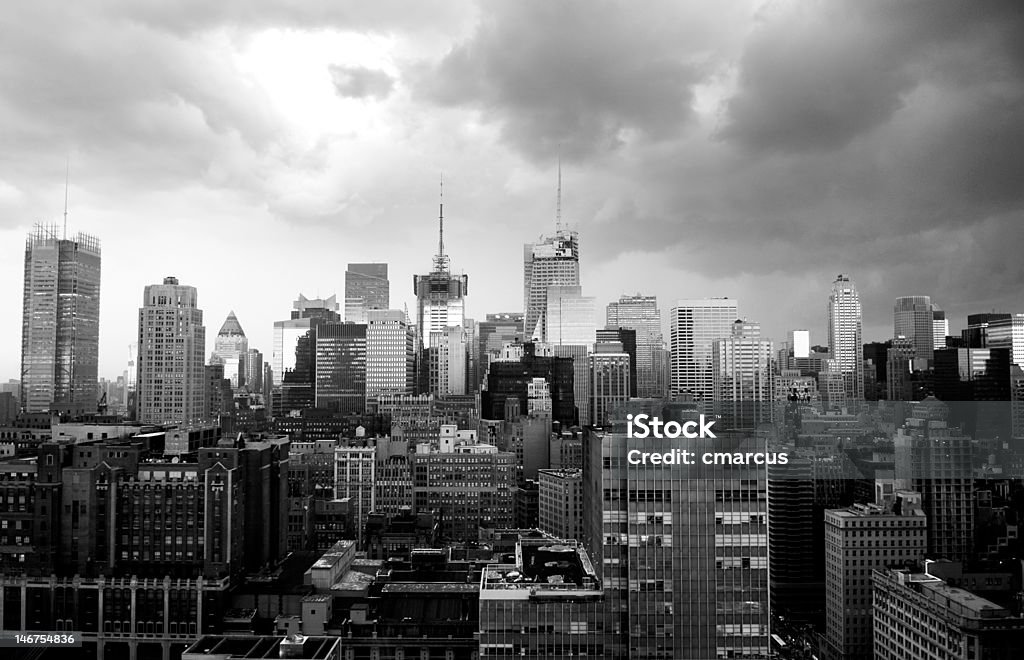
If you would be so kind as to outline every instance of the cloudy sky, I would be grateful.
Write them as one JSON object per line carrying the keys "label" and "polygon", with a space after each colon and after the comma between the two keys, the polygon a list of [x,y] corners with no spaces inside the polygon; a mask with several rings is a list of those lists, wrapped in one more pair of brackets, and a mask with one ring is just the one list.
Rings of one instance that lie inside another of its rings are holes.
{"label": "cloudy sky", "polygon": [[62,220],[66,161],[71,169],[69,231],[95,234],[103,243],[100,375],[115,376],[125,368],[144,286],[171,274],[198,288],[209,344],[229,310],[235,310],[251,342],[269,357],[273,321],[287,317],[295,297],[343,293],[345,264],[354,260],[390,263],[393,306],[412,305],[412,274],[428,270],[436,247],[438,179],[444,172],[446,242],[454,269],[469,273],[468,314],[522,310],[522,244],[554,226],[557,159],[563,162],[563,218],[580,231],[584,292],[603,304],[623,293],[657,294],[665,317],[677,297],[728,296],[777,340],[790,328],[809,327],[814,342],[823,343],[829,285],[839,271],[852,275],[864,299],[866,340],[890,336],[892,300],[896,295],[927,294],[949,312],[954,331],[976,310],[1024,311],[1024,12],[1018,2],[871,1],[742,2],[469,1],[99,0],[88,2],[37,1],[0,14],[0,341],[0,379],[18,377],[24,238],[33,223]]}

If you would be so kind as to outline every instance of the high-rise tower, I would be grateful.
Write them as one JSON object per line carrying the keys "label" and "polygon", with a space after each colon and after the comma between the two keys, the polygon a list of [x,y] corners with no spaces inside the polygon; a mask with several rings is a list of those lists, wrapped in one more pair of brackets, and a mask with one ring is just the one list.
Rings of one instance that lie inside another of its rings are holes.
{"label": "high-rise tower", "polygon": [[218,332],[210,362],[216,362],[224,365],[224,378],[231,381],[232,388],[238,389],[246,382],[245,363],[248,351],[248,340],[234,312],[231,311]]}
{"label": "high-rise tower", "polygon": [[561,220],[561,168],[559,163],[555,233],[550,235],[542,235],[537,243],[524,244],[524,335],[526,340],[550,341],[547,328],[548,286],[580,286],[578,233],[563,226]]}
{"label": "high-rise tower", "polygon": [[926,360],[930,363],[933,358],[934,350],[934,307],[929,296],[903,296],[896,299],[894,306],[894,337],[906,337],[914,347],[916,359]]}
{"label": "high-rise tower", "polygon": [[835,369],[839,371],[843,377],[847,400],[864,400],[864,375],[862,351],[862,309],[857,289],[854,283],[847,275],[839,274],[833,282],[828,305],[828,341]]}
{"label": "high-rise tower", "polygon": [[661,323],[661,316],[655,296],[645,296],[638,293],[634,296],[622,295],[618,301],[609,303],[606,312],[607,328],[628,328],[636,331],[636,355],[637,371],[635,378],[637,385],[635,395],[641,397],[663,397],[666,389],[662,370],[655,368],[664,344]]}
{"label": "high-rise tower", "polygon": [[202,312],[197,305],[197,292],[196,287],[181,285],[175,277],[166,277],[161,284],[145,286],[143,305],[139,312],[137,393],[138,421],[153,424],[190,424],[203,419],[206,410],[204,357],[205,351],[205,329],[203,325]]}
{"label": "high-rise tower", "polygon": [[23,409],[28,412],[59,410],[83,412],[96,410],[97,401],[98,337],[101,263],[99,240],[81,232],[72,239],[59,238],[56,226],[37,225],[26,239],[24,273],[23,326],[21,363],[21,401]]}
{"label": "high-rise tower", "polygon": [[713,394],[713,344],[715,340],[730,337],[733,323],[738,317],[738,302],[727,298],[680,300],[672,310],[670,334],[671,360],[671,390],[674,395],[692,395],[696,401],[710,401]]}
{"label": "high-rise tower", "polygon": [[[452,335],[450,329],[458,328],[461,335],[465,327],[465,297],[468,286],[468,275],[455,275],[451,273],[449,256],[445,253],[443,231],[443,192],[439,210],[439,236],[438,251],[433,260],[433,267],[430,273],[423,275],[414,275],[414,292],[417,298],[417,372],[420,391],[440,393],[436,389],[437,380],[431,378],[431,363],[435,365],[435,374],[439,353],[443,346],[451,348],[448,340]],[[457,369],[460,363],[464,379],[469,355],[465,348],[469,345],[463,340],[463,352],[457,355],[445,353],[445,363]],[[465,384],[455,390],[465,391]],[[442,393],[457,393],[450,390]]]}

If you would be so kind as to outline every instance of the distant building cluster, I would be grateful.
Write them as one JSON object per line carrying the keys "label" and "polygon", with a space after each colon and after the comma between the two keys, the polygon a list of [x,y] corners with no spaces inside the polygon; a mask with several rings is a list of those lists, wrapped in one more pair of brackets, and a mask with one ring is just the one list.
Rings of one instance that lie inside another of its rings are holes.
{"label": "distant building cluster", "polygon": [[[663,313],[654,295],[622,294],[601,312],[581,281],[579,234],[560,220],[553,232],[523,246],[523,309],[468,317],[469,276],[454,270],[445,249],[443,204],[430,272],[413,276],[414,310],[393,307],[386,263],[347,264],[344,296],[298,297],[273,325],[273,344],[266,353],[251,345],[234,311],[225,318],[210,348],[198,289],[171,276],[141,288],[136,341],[128,347],[128,368],[113,381],[98,377],[101,246],[96,238],[37,226],[26,241],[21,373],[0,388],[0,631],[70,631],[80,635],[82,657],[176,660],[251,658],[482,660],[489,658],[899,658],[1008,660],[1024,649],[1024,537],[1024,313],[970,314],[960,335],[951,334],[950,319],[928,296],[899,296],[893,304],[893,337],[865,342],[861,294],[847,273],[821,285],[827,335],[818,346],[807,329],[794,329],[777,343],[729,297],[679,299]],[[675,422],[713,418],[716,437],[677,440],[690,451],[788,452],[786,465],[635,466],[627,453],[666,451],[667,439],[630,437],[625,419],[640,413]]]}

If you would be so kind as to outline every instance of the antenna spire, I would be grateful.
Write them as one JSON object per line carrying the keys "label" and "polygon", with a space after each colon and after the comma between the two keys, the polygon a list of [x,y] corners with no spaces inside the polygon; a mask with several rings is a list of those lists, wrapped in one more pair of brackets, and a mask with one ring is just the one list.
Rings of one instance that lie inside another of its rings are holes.
{"label": "antenna spire", "polygon": [[63,235],[63,239],[67,240],[67,222],[68,210],[69,188],[70,155],[68,155],[66,162],[66,178],[65,185],[64,216]]}
{"label": "antenna spire", "polygon": [[561,172],[561,160],[560,151],[559,149],[558,162],[557,189],[556,204],[556,230],[560,231],[562,229],[561,210],[562,179]]}
{"label": "antenna spire", "polygon": [[434,271],[447,273],[449,269],[449,260],[445,253],[443,233],[444,232],[443,211],[443,175],[442,173],[440,184],[439,222],[439,235],[438,252],[434,258]]}
{"label": "antenna spire", "polygon": [[442,172],[440,177],[439,214],[439,243],[438,256],[444,256],[444,250],[443,233],[444,229],[443,220],[443,174]]}

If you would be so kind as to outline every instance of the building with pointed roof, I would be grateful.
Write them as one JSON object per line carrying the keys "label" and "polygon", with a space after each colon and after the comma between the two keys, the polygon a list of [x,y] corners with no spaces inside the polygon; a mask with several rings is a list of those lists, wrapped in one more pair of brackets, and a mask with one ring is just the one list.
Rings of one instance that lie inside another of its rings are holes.
{"label": "building with pointed roof", "polygon": [[245,384],[245,362],[248,351],[248,340],[234,312],[230,311],[226,319],[218,332],[215,342],[214,350],[210,359],[211,364],[224,364],[224,378],[230,380],[232,388],[237,389]]}

